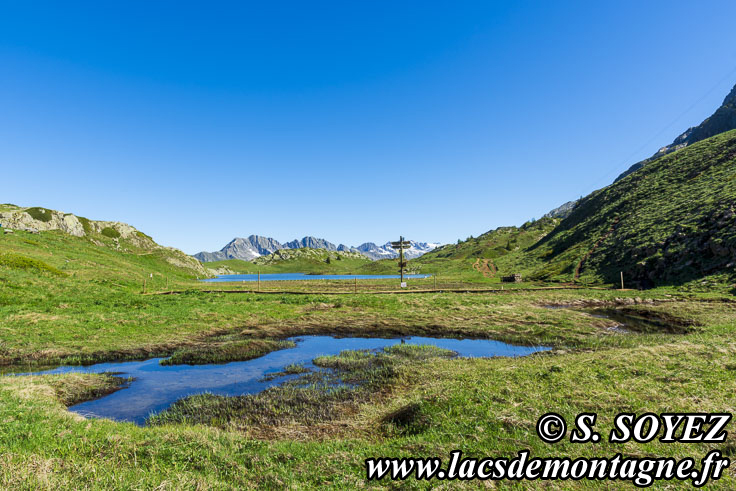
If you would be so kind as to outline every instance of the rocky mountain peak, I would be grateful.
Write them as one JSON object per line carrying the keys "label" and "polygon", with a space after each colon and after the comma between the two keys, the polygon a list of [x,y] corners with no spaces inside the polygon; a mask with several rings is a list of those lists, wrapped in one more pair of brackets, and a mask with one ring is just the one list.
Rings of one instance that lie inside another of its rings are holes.
{"label": "rocky mountain peak", "polygon": [[722,107],[727,106],[735,106],[736,104],[736,86],[735,84],[731,91],[726,97],[723,102]]}
{"label": "rocky mountain peak", "polygon": [[[252,235],[247,238],[235,238],[219,251],[213,252],[200,252],[193,256],[203,262],[210,262],[231,259],[238,259],[250,261],[262,256],[266,256],[280,250],[308,249],[357,253],[374,260],[398,257],[398,252],[392,249],[389,242],[383,245],[379,246],[372,242],[362,244],[356,248],[341,244],[337,246],[329,241],[311,236],[307,236],[299,240],[294,240],[282,244],[273,239],[256,235]],[[436,243],[431,243],[411,241],[411,247],[404,252],[409,259],[418,257],[440,245]]]}
{"label": "rocky mountain peak", "polygon": [[288,242],[284,245],[285,248],[294,249],[306,248],[317,249],[323,249],[331,251],[336,251],[337,247],[332,243],[323,239],[318,238],[311,236],[307,236],[299,240],[295,240]]}

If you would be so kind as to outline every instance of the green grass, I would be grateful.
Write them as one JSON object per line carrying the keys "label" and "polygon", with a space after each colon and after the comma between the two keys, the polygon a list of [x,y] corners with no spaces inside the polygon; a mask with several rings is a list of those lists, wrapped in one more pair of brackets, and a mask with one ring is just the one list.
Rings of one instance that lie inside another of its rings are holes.
{"label": "green grass", "polygon": [[291,341],[264,339],[242,339],[240,340],[213,340],[196,347],[187,347],[177,349],[170,358],[161,361],[161,365],[226,363],[234,361],[244,361],[259,357],[276,350],[295,347],[295,343]]}
{"label": "green grass", "polygon": [[235,259],[205,263],[206,267],[213,269],[226,268],[236,273],[255,274],[259,272],[264,274],[283,273],[332,274],[355,274],[373,261],[357,253],[347,253],[317,249],[304,248],[298,249],[281,250],[269,255],[260,257],[252,261],[246,261]]}
{"label": "green grass", "polygon": [[110,227],[106,227],[101,230],[101,234],[105,236],[106,237],[115,239],[120,237],[121,235],[119,231],[114,228]]}
{"label": "green grass", "polygon": [[[214,286],[195,282],[193,272],[171,265],[165,251],[151,252],[138,249],[121,239],[121,250],[95,239],[72,237],[56,231],[30,235],[22,233],[0,237],[3,253],[32,259],[62,272],[63,276],[0,264],[0,364],[91,363],[114,359],[140,359],[153,356],[169,356],[179,349],[200,349],[217,341],[215,335],[232,334],[242,338],[279,339],[298,334],[347,333],[354,335],[392,335],[417,334],[492,338],[514,342],[580,347],[623,342],[598,329],[607,322],[579,312],[551,311],[538,307],[537,303],[636,295],[662,299],[662,293],[651,294],[586,291],[525,293],[521,291],[488,295],[442,294],[373,295],[360,293],[339,296],[309,295],[206,294],[197,289]],[[185,294],[166,296],[141,296],[144,278],[148,292],[180,288]],[[395,281],[360,282],[359,288],[395,288]],[[327,282],[301,282],[299,289],[320,289],[329,287]],[[432,287],[431,279],[410,281],[411,285]],[[354,285],[349,281],[344,291],[351,292]],[[284,286],[273,284],[262,288],[280,288]]]}
{"label": "green grass", "polygon": [[580,278],[582,282],[617,283],[621,271],[627,283],[633,286],[678,285],[721,273],[727,273],[722,280],[727,285],[735,282],[736,228],[732,226],[736,217],[736,181],[733,177],[736,164],[736,129],[705,140],[656,160],[617,182],[585,197],[565,220],[542,240],[516,256],[515,260],[527,270],[530,276],[542,279],[572,280],[575,267],[595,245],[613,226],[613,231],[583,264]]}
{"label": "green grass", "polygon": [[[60,394],[79,386],[81,376],[88,385],[110,386],[103,375],[0,378],[0,484],[4,487],[181,488],[356,487],[365,486],[363,459],[378,456],[448,457],[449,451],[460,448],[465,456],[513,456],[521,449],[529,449],[533,457],[566,456],[571,458],[625,454],[700,458],[715,447],[732,456],[736,446],[732,422],[724,444],[665,444],[655,440],[649,443],[599,444],[542,443],[535,433],[536,419],[552,409],[571,421],[577,413],[595,411],[599,416],[596,426],[605,436],[615,414],[625,410],[637,413],[673,411],[736,412],[736,380],[734,376],[736,304],[692,301],[661,304],[657,309],[697,320],[702,329],[685,335],[663,334],[650,342],[541,354],[519,359],[446,359],[434,356],[393,364],[390,376],[359,397],[349,393],[330,395],[330,404],[324,404],[326,392],[303,391],[297,383],[278,390],[279,396],[254,396],[246,401],[204,396],[189,399],[156,422],[164,424],[144,428],[101,420],[85,420],[65,411]],[[322,360],[326,364],[365,374],[376,356],[352,352]],[[736,484],[736,475],[730,467],[723,479],[712,484],[711,489],[732,489]],[[555,488],[593,488],[597,483],[571,482],[549,483]],[[407,481],[411,488],[427,488],[437,483]],[[456,482],[453,487],[476,488],[478,482]],[[391,487],[392,483],[384,480],[373,485]],[[674,481],[666,485],[676,488],[687,487]],[[531,483],[519,483],[519,487],[535,488]]]}
{"label": "green grass", "polygon": [[[0,267],[23,270],[34,270],[43,273],[49,273],[58,276],[64,276],[64,273],[58,269],[40,260],[12,253],[6,252],[4,253],[0,253]],[[26,240],[24,242],[30,245],[37,245],[38,243],[34,241]]]}
{"label": "green grass", "polygon": [[[123,381],[106,375],[0,376],[0,489],[116,488],[131,489],[188,489],[365,487],[363,459],[380,456],[446,457],[452,449],[461,449],[466,456],[513,456],[518,450],[529,449],[533,456],[580,456],[648,455],[702,458],[713,447],[733,456],[736,446],[733,422],[725,444],[595,444],[543,444],[535,434],[534,423],[545,412],[556,411],[570,420],[579,412],[594,411],[599,414],[598,428],[606,430],[617,412],[736,412],[736,303],[731,292],[709,284],[696,288],[666,287],[641,292],[588,289],[533,291],[520,284],[509,290],[477,294],[431,292],[396,295],[350,294],[351,284],[334,283],[345,295],[308,293],[334,285],[318,281],[295,284],[304,294],[204,293],[194,270],[176,265],[178,255],[121,238],[117,242],[101,234],[77,239],[59,232],[19,233],[0,236],[0,315],[0,362],[8,372],[48,363],[80,363],[174,355],[174,362],[220,362],[247,358],[286,346],[282,340],[294,335],[387,336],[414,335],[483,338],[556,348],[527,358],[449,359],[446,352],[400,344],[377,354],[355,351],[313,360],[320,370],[306,371],[304,366],[287,367],[281,375],[290,375],[289,382],[259,394],[232,399],[205,395],[184,399],[143,428],[131,424],[83,418],[66,410],[66,406],[117,389]],[[443,281],[488,286],[497,281],[471,269],[477,249],[517,238],[520,249],[493,258],[501,271],[531,271],[525,255],[534,234],[546,231],[542,220],[516,230],[501,230],[457,250],[457,257],[427,257],[424,268],[437,267]],[[655,322],[626,335],[612,329],[618,322],[592,316],[590,308],[602,308]],[[736,480],[733,466],[712,489],[734,489]],[[180,295],[141,295],[143,278],[149,291],[180,290]],[[595,487],[597,483],[549,483],[552,488]],[[395,281],[364,282],[363,288],[385,289]],[[395,268],[395,261],[380,261],[363,268]],[[408,481],[409,488],[428,488],[437,483]],[[478,482],[456,482],[454,487],[479,487]],[[411,285],[432,285],[432,279],[412,281]],[[375,487],[396,485],[381,481]]]}
{"label": "green grass", "polygon": [[77,217],[81,224],[85,233],[85,234],[89,235],[93,233],[93,229],[90,220],[84,217]]}
{"label": "green grass", "polygon": [[[262,432],[275,431],[283,425],[297,423],[305,425],[322,424],[340,417],[360,403],[368,401],[373,394],[390,386],[395,380],[402,365],[453,356],[452,352],[431,346],[399,345],[375,353],[368,351],[344,351],[336,356],[322,356],[314,360],[315,366],[331,369],[317,372],[309,372],[257,394],[234,397],[228,397],[206,394],[188,397],[178,401],[167,410],[148,419],[148,423],[153,425],[176,424],[205,424],[237,431],[254,431]],[[292,366],[285,374],[304,373],[305,368]]]}
{"label": "green grass", "polygon": [[[528,269],[503,259],[515,255],[533,245],[549,233],[560,223],[560,219],[545,218],[525,223],[520,227],[511,226],[497,228],[474,238],[470,238],[457,244],[449,244],[441,247],[408,262],[408,272],[430,274],[468,283],[492,285],[501,283],[502,276],[525,271]],[[362,267],[360,271],[365,274],[397,274],[397,260],[388,259],[373,262]],[[496,268],[496,272],[488,277],[473,268],[473,264],[479,260],[489,260]]]}
{"label": "green grass", "polygon": [[43,222],[47,222],[51,221],[52,217],[51,210],[37,207],[33,207],[25,210],[33,219]]}
{"label": "green grass", "polygon": [[[684,286],[688,289],[710,291],[719,287],[723,292],[736,291],[736,182],[736,129],[702,141],[653,161],[634,173],[582,199],[564,220],[547,218],[529,222],[520,227],[502,227],[459,243],[447,245],[409,262],[409,269],[424,272],[456,275],[465,281],[492,283],[500,281],[499,276],[520,272],[526,281],[565,282],[594,285],[607,284],[619,285],[622,271],[626,287]],[[492,260],[499,273],[493,278],[485,278],[471,267],[478,258]],[[396,269],[394,262],[374,265],[374,269]],[[574,276],[579,267],[579,278]]]}

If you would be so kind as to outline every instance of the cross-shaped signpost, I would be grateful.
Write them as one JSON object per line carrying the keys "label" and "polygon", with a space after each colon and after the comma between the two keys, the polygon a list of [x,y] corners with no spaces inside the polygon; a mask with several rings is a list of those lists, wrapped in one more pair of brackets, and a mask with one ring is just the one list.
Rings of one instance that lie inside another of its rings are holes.
{"label": "cross-shaped signpost", "polygon": [[391,247],[399,251],[399,270],[401,278],[401,286],[402,288],[406,286],[404,279],[405,270],[407,263],[404,259],[404,249],[407,249],[411,247],[410,241],[405,241],[403,236],[401,236],[399,241],[391,242]]}

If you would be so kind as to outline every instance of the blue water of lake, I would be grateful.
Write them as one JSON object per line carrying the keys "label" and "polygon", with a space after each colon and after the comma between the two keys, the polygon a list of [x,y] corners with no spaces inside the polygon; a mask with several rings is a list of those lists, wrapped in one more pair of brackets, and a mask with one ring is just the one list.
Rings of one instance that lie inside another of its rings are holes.
{"label": "blue water of lake", "polygon": [[[336,274],[316,275],[301,273],[282,273],[278,274],[260,274],[260,281],[284,281],[307,280],[351,280],[356,279],[360,280],[369,279],[399,279],[400,275],[342,275]],[[240,282],[244,281],[249,282],[258,281],[258,274],[235,274],[231,275],[220,275],[214,278],[200,280],[206,282]],[[427,278],[431,276],[427,274],[412,274],[403,276],[407,279]]]}
{"label": "blue water of lake", "polygon": [[184,397],[207,392],[220,395],[231,396],[256,393],[284,381],[286,377],[264,380],[264,376],[282,371],[289,364],[302,364],[306,367],[313,368],[312,359],[322,355],[336,355],[345,350],[377,350],[402,342],[437,346],[451,350],[463,357],[523,356],[550,349],[545,347],[517,346],[493,340],[465,340],[426,337],[384,338],[336,338],[329,336],[301,336],[292,338],[297,347],[276,351],[252,360],[222,364],[186,365],[159,365],[161,358],[134,362],[102,363],[89,366],[65,366],[31,374],[92,373],[114,373],[135,379],[121,390],[94,400],[72,406],[70,410],[85,416],[133,422],[140,425],[144,424],[147,417],[167,408],[177,400]]}

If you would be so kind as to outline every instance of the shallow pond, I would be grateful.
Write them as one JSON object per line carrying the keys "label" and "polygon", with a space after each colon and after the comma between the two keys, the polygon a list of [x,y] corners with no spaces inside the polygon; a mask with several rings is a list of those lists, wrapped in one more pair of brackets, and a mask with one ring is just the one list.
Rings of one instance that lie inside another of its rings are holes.
{"label": "shallow pond", "polygon": [[246,361],[221,364],[164,366],[159,364],[161,357],[138,362],[102,363],[89,366],[65,366],[33,374],[56,374],[73,372],[88,373],[114,373],[135,379],[124,388],[104,397],[72,406],[71,410],[88,417],[98,417],[143,424],[148,416],[165,409],[177,400],[187,396],[206,392],[221,395],[231,396],[256,393],[286,380],[289,376],[263,380],[270,374],[280,372],[289,364],[302,364],[306,367],[313,368],[312,359],[322,355],[336,355],[345,350],[376,350],[403,342],[414,344],[427,344],[451,350],[464,357],[523,356],[550,349],[545,347],[516,346],[493,340],[465,340],[419,337],[410,337],[393,339],[377,338],[336,338],[329,336],[303,336],[292,338],[296,343],[296,347],[272,352],[262,357]]}
{"label": "shallow pond", "polygon": [[[278,274],[260,274],[260,281],[285,281],[308,280],[351,280],[356,279],[360,280],[371,279],[399,279],[400,275],[350,275],[328,274],[323,275],[299,273],[282,273]],[[232,275],[220,275],[214,278],[205,279],[199,281],[208,282],[253,282],[258,281],[259,274],[234,274]],[[426,274],[410,274],[403,277],[407,279],[427,278],[431,276]]]}
{"label": "shallow pond", "polygon": [[692,323],[675,318],[662,313],[650,312],[643,310],[637,310],[624,307],[590,307],[559,304],[549,304],[539,306],[548,310],[568,309],[586,313],[594,317],[614,321],[618,324],[607,329],[611,331],[622,334],[641,333],[663,333],[684,334],[691,330]]}

